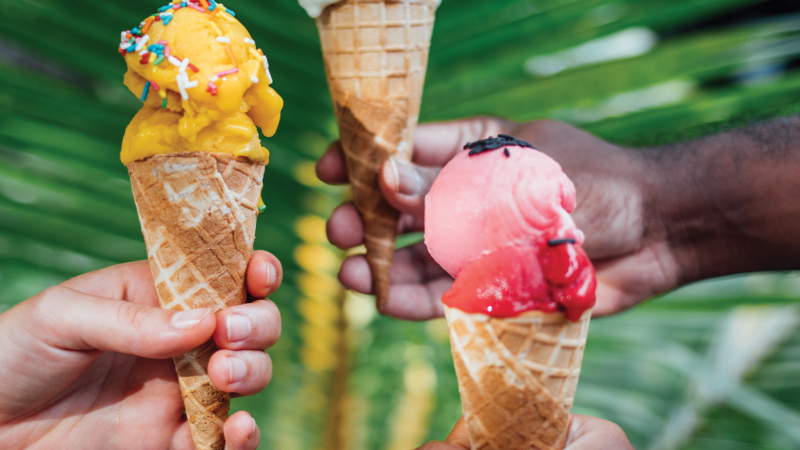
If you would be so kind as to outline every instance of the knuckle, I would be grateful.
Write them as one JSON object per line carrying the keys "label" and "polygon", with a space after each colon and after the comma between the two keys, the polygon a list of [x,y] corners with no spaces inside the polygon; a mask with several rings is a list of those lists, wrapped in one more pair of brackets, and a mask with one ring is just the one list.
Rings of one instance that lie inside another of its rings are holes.
{"label": "knuckle", "polygon": [[627,440],[627,438],[626,434],[622,428],[618,424],[614,423],[612,423],[609,430],[612,434],[613,436],[619,440]]}
{"label": "knuckle", "polygon": [[52,297],[53,293],[48,291],[54,288],[48,288],[47,290],[43,291],[27,300],[26,304],[30,309],[32,313],[33,317],[43,318],[44,316],[42,312],[47,310],[46,306],[52,302]]}
{"label": "knuckle", "polygon": [[271,302],[267,302],[268,306],[267,310],[268,314],[272,337],[275,342],[281,336],[282,328],[282,320],[280,311],[274,303],[270,301]]}
{"label": "knuckle", "polygon": [[47,324],[58,320],[57,314],[60,304],[63,303],[69,292],[68,288],[60,286],[53,286],[43,291],[29,300],[29,304],[32,311],[32,317],[42,321]]}
{"label": "knuckle", "polygon": [[34,304],[40,307],[44,307],[49,306],[56,302],[64,297],[67,292],[67,288],[58,285],[46,289],[37,295],[32,299]]}
{"label": "knuckle", "polygon": [[63,297],[64,289],[60,286],[53,286],[30,298],[27,302],[28,307],[30,308],[31,316],[38,324],[36,328],[41,328],[45,329],[50,328],[49,324],[53,323],[55,319],[53,312],[58,302],[58,299]]}
{"label": "knuckle", "polygon": [[145,311],[141,306],[126,302],[120,302],[117,308],[117,322],[129,324],[135,329],[141,329],[147,322]]}

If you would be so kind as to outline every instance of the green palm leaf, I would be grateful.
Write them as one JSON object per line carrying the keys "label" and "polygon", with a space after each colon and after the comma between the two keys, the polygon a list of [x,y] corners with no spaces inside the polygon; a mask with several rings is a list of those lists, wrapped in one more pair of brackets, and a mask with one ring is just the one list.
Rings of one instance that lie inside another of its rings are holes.
{"label": "green palm leaf", "polygon": [[[751,0],[495,0],[445,0],[438,13],[422,114],[423,122],[492,114],[521,121],[544,117],[574,122],[607,139],[628,145],[658,145],[701,136],[754,121],[795,114],[800,110],[800,19],[776,3]],[[345,195],[342,189],[323,186],[313,178],[313,161],[336,135],[316,28],[294,0],[232,0],[238,15],[269,54],[276,87],[287,103],[277,136],[263,141],[273,154],[264,181],[268,212],[259,218],[256,246],[274,252],[284,263],[287,281],[274,298],[283,312],[284,334],[271,353],[275,368],[273,384],[261,395],[236,401],[234,407],[250,410],[265,431],[262,448],[407,449],[427,439],[443,439],[461,412],[444,322],[407,323],[377,316],[370,298],[340,292],[334,277],[341,255],[325,243],[323,220]],[[119,144],[126,125],[140,105],[120,83],[125,64],[115,51],[117,33],[154,10],[159,4],[78,0],[69,2],[0,0],[5,19],[0,30],[0,311],[68,277],[112,264],[146,257],[125,168],[118,161]],[[592,325],[575,411],[619,422],[638,449],[791,449],[800,447],[800,336],[796,303],[800,286],[792,275],[773,274],[725,279],[690,286],[613,318],[598,320]],[[770,11],[764,19],[746,20]]]}

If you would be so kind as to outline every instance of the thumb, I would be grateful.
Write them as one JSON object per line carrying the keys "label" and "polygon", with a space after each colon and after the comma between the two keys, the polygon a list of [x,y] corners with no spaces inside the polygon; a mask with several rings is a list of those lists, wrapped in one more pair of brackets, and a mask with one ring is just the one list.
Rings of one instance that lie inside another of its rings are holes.
{"label": "thumb", "polygon": [[26,324],[32,334],[52,347],[73,350],[96,350],[117,352],[155,359],[163,359],[179,355],[199,346],[212,337],[216,324],[216,320],[212,310],[208,308],[190,310],[178,312],[124,301],[93,296],[62,286],[56,286],[31,299],[29,307],[17,312],[29,317],[18,317],[16,322]]}
{"label": "thumb", "polygon": [[422,166],[415,165],[391,158],[383,166],[379,177],[381,189],[384,196],[390,204],[401,212],[421,219],[424,214],[424,198],[442,167],[457,154],[463,150],[463,146],[468,142],[484,139],[492,135],[513,133],[520,126],[516,123],[492,117],[477,117],[469,119],[448,122],[425,124],[419,126],[415,133],[414,153],[413,160]]}
{"label": "thumb", "polygon": [[392,157],[384,163],[380,175],[380,184],[381,190],[388,203],[401,212],[421,219],[424,215],[424,200],[441,168],[424,167],[405,162]]}

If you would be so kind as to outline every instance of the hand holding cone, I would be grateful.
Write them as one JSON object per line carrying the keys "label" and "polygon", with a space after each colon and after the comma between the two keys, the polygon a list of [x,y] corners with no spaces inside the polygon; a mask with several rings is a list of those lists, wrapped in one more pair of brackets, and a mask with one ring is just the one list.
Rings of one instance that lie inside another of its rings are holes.
{"label": "hand holding cone", "polygon": [[[248,261],[252,255],[259,196],[265,164],[230,155],[193,152],[155,156],[128,164],[128,168],[153,275],[162,308],[180,311],[197,308],[211,308],[218,310],[246,302],[245,278]],[[212,385],[207,373],[209,359],[218,348],[212,339],[202,346],[174,359],[193,439],[198,450],[224,450],[223,426],[230,410],[230,396]]]}
{"label": "hand holding cone", "polygon": [[355,203],[364,223],[365,244],[379,310],[388,300],[389,278],[397,231],[398,212],[388,204],[382,195],[378,183],[378,174],[384,162],[391,156],[408,161],[411,157],[414,132],[418,119],[436,5],[436,0],[344,0],[325,8],[318,22],[327,74]]}

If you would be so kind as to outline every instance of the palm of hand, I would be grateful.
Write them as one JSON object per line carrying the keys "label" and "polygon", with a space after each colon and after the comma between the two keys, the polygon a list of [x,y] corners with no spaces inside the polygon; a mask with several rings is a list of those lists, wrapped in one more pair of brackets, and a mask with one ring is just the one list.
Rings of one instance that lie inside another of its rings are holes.
{"label": "palm of hand", "polygon": [[[181,418],[184,410],[173,362],[169,360],[154,360],[112,352],[105,352],[86,367],[75,365],[73,372],[80,372],[80,376],[67,385],[43,385],[37,382],[20,388],[20,392],[33,392],[41,394],[38,399],[26,398],[24,402],[37,401],[41,406],[0,428],[0,434],[23,447],[62,448],[77,436],[81,436],[81,445],[86,445],[86,435],[95,443],[116,443],[119,448],[172,448],[171,443],[190,439],[188,428],[183,430]],[[71,373],[64,373],[66,379]]]}

